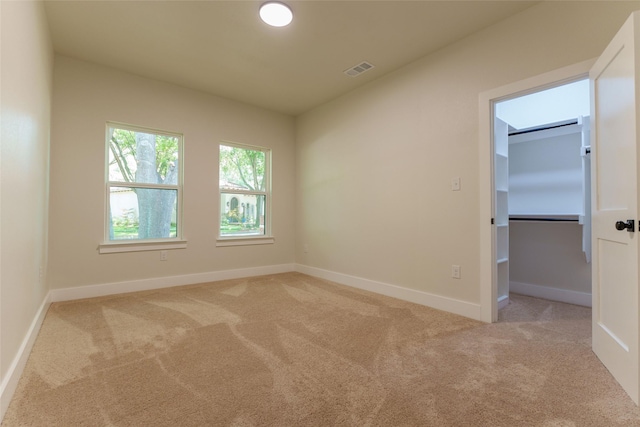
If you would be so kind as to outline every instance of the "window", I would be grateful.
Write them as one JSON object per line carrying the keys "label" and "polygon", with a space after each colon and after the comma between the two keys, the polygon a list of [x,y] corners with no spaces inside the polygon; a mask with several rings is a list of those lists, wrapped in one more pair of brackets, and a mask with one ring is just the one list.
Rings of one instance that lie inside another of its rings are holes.
{"label": "window", "polygon": [[228,143],[221,143],[219,161],[220,217],[219,236],[220,240],[245,240],[244,245],[249,241],[254,244],[263,243],[272,243],[267,239],[257,239],[271,236],[270,223],[270,150],[264,148]]}
{"label": "window", "polygon": [[144,241],[177,241],[182,235],[181,224],[182,152],[182,135],[112,123],[107,123],[106,142],[108,153],[107,160],[107,204],[105,242],[130,243]]}

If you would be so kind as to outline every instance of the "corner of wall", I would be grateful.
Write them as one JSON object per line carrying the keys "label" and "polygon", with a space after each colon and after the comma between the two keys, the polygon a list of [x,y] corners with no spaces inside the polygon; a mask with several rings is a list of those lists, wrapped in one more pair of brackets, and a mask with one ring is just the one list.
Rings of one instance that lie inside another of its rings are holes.
{"label": "corner of wall", "polygon": [[301,264],[296,264],[296,271],[301,273],[335,282],[344,285],[364,290],[433,308],[477,320],[482,320],[481,305],[464,301],[390,284],[353,276],[309,266]]}
{"label": "corner of wall", "polygon": [[19,380],[26,365],[29,356],[44,320],[46,314],[51,302],[50,294],[48,294],[40,306],[25,336],[9,368],[0,385],[0,422],[4,417],[17,387]]}

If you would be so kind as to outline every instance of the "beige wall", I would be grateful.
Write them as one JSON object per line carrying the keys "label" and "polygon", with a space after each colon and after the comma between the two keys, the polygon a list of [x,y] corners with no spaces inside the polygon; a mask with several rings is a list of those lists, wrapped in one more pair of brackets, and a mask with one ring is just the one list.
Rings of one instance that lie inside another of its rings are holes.
{"label": "beige wall", "polygon": [[591,294],[591,264],[586,262],[585,254],[582,250],[582,226],[577,223],[531,222],[512,222],[509,227],[510,238],[509,247],[509,265],[510,281],[525,284],[542,286],[564,290],[580,292]]}
{"label": "beige wall", "polygon": [[[460,41],[364,87],[301,116],[297,121],[296,152],[297,179],[296,186],[296,260],[300,264],[387,283],[473,303],[479,303],[480,251],[490,248],[479,248],[478,129],[479,93],[598,56],[632,10],[640,8],[640,2],[545,2]],[[462,265],[462,279],[450,278],[452,264]],[[452,177],[461,177],[462,190],[454,193],[450,190]]]}
{"label": "beige wall", "polygon": [[[55,56],[51,157],[51,194],[49,251],[50,261],[50,284],[52,289],[235,269],[294,263],[294,207],[292,198],[294,174],[294,118],[209,95],[61,56]],[[108,120],[181,133],[184,137],[184,235],[188,241],[187,249],[170,250],[167,261],[160,261],[160,252],[136,252],[99,255],[97,249],[104,237],[105,197],[105,124]],[[273,227],[276,244],[269,245],[234,247],[216,247],[218,207],[218,144],[222,140],[271,148],[273,161]]]}
{"label": "beige wall", "polygon": [[47,223],[48,206],[50,119],[52,84],[53,53],[42,3],[32,2],[1,2],[0,4],[1,24],[1,203],[0,296],[0,378],[4,380],[23,340],[47,293],[46,276],[40,277],[40,268],[46,269]]}

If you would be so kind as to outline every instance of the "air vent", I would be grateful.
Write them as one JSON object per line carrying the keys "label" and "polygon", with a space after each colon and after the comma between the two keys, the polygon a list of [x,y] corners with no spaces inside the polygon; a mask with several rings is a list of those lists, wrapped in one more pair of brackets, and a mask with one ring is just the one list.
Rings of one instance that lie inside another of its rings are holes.
{"label": "air vent", "polygon": [[375,67],[371,64],[365,61],[361,63],[344,71],[344,73],[348,75],[348,76],[355,77]]}

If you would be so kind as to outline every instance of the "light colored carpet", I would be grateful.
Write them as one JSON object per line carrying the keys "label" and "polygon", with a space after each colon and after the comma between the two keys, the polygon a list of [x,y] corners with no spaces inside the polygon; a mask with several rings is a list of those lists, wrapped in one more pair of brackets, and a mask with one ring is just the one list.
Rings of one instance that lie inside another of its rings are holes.
{"label": "light colored carpet", "polygon": [[295,273],[266,276],[54,304],[50,308],[2,426],[407,426],[640,426],[640,412],[590,350],[590,309],[518,296],[501,313],[501,322],[491,325]]}

